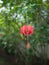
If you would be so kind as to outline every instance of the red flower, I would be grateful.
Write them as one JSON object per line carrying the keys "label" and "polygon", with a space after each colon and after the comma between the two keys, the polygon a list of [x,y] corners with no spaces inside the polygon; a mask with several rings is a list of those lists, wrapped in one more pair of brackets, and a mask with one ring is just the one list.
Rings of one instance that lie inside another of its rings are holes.
{"label": "red flower", "polygon": [[20,30],[21,34],[25,35],[29,35],[33,34],[34,30],[34,27],[30,25],[25,25],[21,27]]}

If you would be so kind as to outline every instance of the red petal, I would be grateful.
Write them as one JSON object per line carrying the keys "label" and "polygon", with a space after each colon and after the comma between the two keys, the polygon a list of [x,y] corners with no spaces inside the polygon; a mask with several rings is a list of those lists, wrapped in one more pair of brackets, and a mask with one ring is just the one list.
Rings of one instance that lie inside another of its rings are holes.
{"label": "red petal", "polygon": [[28,35],[32,34],[34,31],[34,27],[33,27],[29,25],[28,26],[24,25],[23,28],[22,26],[20,30],[21,34]]}

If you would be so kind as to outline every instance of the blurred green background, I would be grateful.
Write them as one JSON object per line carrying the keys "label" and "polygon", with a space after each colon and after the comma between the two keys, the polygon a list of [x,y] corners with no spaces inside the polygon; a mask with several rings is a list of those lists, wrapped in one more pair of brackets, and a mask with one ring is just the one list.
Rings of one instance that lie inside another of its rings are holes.
{"label": "blurred green background", "polygon": [[[47,54],[48,47],[49,43],[49,0],[0,0],[0,48],[4,50],[6,55],[11,56],[16,58],[16,56],[18,60],[16,61],[18,62],[14,62],[18,65],[32,65],[32,60],[34,55],[35,56],[40,57],[45,59],[49,57],[46,55],[49,55],[49,54]],[[33,26],[34,26],[35,30],[34,29],[34,34],[33,34],[28,37],[29,41],[28,42],[30,43],[31,47],[28,51],[25,47],[26,47],[26,45],[27,41],[26,43],[26,37],[24,35],[20,34],[20,30],[21,26],[25,25],[27,24]],[[4,58],[2,63],[2,59],[0,57],[0,63],[1,63],[0,65],[3,65],[4,63]],[[5,65],[7,65],[6,63]]]}

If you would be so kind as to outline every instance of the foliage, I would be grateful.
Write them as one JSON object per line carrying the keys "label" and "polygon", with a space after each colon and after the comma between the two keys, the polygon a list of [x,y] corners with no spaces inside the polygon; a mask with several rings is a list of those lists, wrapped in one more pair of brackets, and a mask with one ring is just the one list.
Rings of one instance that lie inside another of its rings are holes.
{"label": "foliage", "polygon": [[[1,2],[0,9],[0,47],[6,50],[7,53],[11,55],[18,56],[21,61],[22,61],[22,60],[26,62],[26,64],[24,65],[30,65],[30,63],[32,60],[32,56],[36,54],[36,51],[40,57],[41,55],[41,53],[40,52],[36,50],[36,48],[39,44],[39,46],[44,46],[45,48],[45,44],[48,44],[49,42],[49,1],[47,0],[44,2],[42,1],[44,0],[2,0],[3,2],[2,4]],[[34,29],[34,34],[28,37],[29,40],[27,41],[31,44],[31,48],[28,50],[24,47],[26,47],[26,37],[20,34],[20,27],[26,24],[30,25],[29,24],[33,26],[34,26],[35,30]]]}

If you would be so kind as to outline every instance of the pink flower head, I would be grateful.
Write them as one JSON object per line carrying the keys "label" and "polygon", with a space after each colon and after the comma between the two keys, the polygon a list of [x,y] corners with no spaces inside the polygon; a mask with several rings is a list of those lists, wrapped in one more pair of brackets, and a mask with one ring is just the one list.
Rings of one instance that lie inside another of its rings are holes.
{"label": "pink flower head", "polygon": [[30,25],[25,25],[20,28],[20,33],[24,35],[29,35],[33,34],[34,30],[34,27]]}

